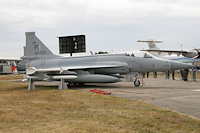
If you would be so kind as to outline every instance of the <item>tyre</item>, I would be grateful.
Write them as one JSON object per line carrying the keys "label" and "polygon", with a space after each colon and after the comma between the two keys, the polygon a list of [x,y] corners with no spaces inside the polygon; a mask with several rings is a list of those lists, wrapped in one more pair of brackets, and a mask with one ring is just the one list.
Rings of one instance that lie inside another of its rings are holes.
{"label": "tyre", "polygon": [[76,83],[74,82],[69,82],[68,85],[68,87],[72,87],[76,86]]}
{"label": "tyre", "polygon": [[136,87],[140,86],[140,82],[141,81],[137,80],[135,82],[134,80],[134,84]]}

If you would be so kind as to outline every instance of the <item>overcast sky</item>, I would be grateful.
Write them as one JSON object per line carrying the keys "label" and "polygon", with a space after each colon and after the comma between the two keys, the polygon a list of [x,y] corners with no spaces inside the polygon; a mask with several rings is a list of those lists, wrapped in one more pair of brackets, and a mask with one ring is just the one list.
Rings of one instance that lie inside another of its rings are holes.
{"label": "overcast sky", "polygon": [[138,40],[146,40],[152,38],[156,40],[163,40],[164,44],[157,44],[162,49],[170,49],[181,50],[180,44],[183,44],[183,50],[191,50],[193,47],[200,48],[200,0],[47,0],[40,1],[42,0],[0,0],[0,52],[0,56],[21,57],[23,54],[23,46],[25,46],[25,32],[34,31],[40,40],[50,48],[54,54],[58,54],[58,36],[63,36],[83,34],[86,35],[86,42],[87,52],[91,51],[95,52],[102,51],[107,51],[109,52],[113,50],[114,52],[139,50],[144,48],[148,48],[147,44],[135,42]]}

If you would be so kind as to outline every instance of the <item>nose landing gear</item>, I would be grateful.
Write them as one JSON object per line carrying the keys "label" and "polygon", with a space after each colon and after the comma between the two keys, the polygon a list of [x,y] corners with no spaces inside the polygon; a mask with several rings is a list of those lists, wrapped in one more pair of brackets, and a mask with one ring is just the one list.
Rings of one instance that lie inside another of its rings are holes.
{"label": "nose landing gear", "polygon": [[140,86],[140,81],[136,78],[134,82],[134,84],[136,87]]}

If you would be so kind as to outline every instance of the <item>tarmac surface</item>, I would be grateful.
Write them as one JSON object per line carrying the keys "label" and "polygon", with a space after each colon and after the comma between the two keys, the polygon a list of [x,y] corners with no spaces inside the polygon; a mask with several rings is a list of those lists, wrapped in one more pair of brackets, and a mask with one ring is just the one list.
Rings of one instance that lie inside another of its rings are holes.
{"label": "tarmac surface", "polygon": [[86,91],[88,90],[84,88],[93,89],[98,89],[103,90],[109,92],[111,92],[111,95],[124,98],[139,100],[158,106],[178,112],[193,116],[199,119],[200,119],[200,80],[194,81],[189,81],[175,80],[159,78],[143,78],[144,84],[139,86],[140,87],[135,87],[132,82],[128,82],[124,81],[118,83],[110,84],[103,84],[87,85],[83,88],[76,88]]}
{"label": "tarmac surface", "polygon": [[[138,87],[134,86],[133,82],[126,82],[124,79],[122,82],[107,84],[87,84],[84,86],[77,87],[71,89],[86,91],[88,91],[88,89],[99,89],[104,91],[111,92],[111,95],[114,96],[131,99],[140,100],[157,106],[168,109],[185,114],[195,117],[200,120],[200,80],[194,81],[183,81],[179,79],[174,80],[161,78],[144,78],[143,81],[144,84],[142,84]],[[42,85],[40,84],[42,83],[37,83],[36,81],[36,85]],[[52,84],[54,83],[48,83],[48,85]],[[59,82],[58,82],[53,85],[57,84],[59,84]],[[141,79],[140,80],[142,83]],[[37,86],[36,87],[37,90]]]}

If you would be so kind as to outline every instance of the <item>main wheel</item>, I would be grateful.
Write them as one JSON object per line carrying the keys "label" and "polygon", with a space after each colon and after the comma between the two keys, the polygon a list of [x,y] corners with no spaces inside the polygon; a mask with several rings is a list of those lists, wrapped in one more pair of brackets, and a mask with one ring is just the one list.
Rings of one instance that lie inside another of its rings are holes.
{"label": "main wheel", "polygon": [[137,80],[135,82],[134,80],[134,84],[136,87],[140,86],[140,82],[141,81]]}
{"label": "main wheel", "polygon": [[84,86],[84,83],[78,83],[78,85],[83,86]]}
{"label": "main wheel", "polygon": [[68,85],[68,87],[72,87],[76,86],[76,83],[74,82],[69,82]]}

